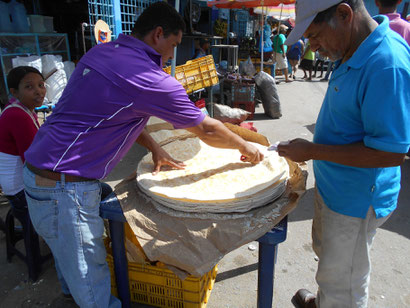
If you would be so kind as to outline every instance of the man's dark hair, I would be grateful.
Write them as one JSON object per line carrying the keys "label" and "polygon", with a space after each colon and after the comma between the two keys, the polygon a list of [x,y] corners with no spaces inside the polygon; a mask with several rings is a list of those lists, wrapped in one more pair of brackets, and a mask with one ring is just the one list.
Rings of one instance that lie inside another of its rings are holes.
{"label": "man's dark hair", "polygon": [[209,40],[205,38],[201,38],[199,42],[199,46],[202,48],[205,44],[209,44]]}
{"label": "man's dark hair", "polygon": [[31,73],[35,73],[39,75],[44,79],[43,75],[39,72],[36,68],[28,66],[21,66],[14,68],[8,73],[7,78],[7,84],[9,89],[18,89],[19,85],[21,81],[27,74]]}
{"label": "man's dark hair", "polygon": [[395,7],[398,5],[399,0],[378,0],[381,6],[386,8],[390,8]]}
{"label": "man's dark hair", "polygon": [[328,22],[331,20],[334,15],[339,4],[344,3],[348,4],[352,9],[354,11],[356,11],[364,5],[362,0],[344,0],[339,3],[323,11],[318,13],[313,21],[313,23],[317,23]]}
{"label": "man's dark hair", "polygon": [[185,32],[185,23],[181,15],[170,5],[163,1],[159,1],[151,5],[145,9],[136,21],[133,28],[132,33],[134,35],[143,38],[151,31],[161,26],[164,32],[164,37],[168,37],[170,34],[178,35],[179,31]]}

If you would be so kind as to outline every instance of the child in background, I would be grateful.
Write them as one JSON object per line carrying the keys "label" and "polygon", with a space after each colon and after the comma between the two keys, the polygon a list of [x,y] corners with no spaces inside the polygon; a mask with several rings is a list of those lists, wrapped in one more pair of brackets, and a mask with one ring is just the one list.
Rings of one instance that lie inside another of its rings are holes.
{"label": "child in background", "polygon": [[39,258],[38,236],[30,224],[26,199],[24,191],[23,176],[24,153],[31,144],[39,128],[37,116],[33,109],[42,105],[45,97],[46,91],[44,79],[40,72],[35,68],[27,66],[21,66],[13,69],[8,73],[7,80],[9,90],[13,97],[0,115],[0,185],[4,194],[11,204],[13,212],[13,216],[20,221],[24,229],[31,228],[30,232],[32,247],[30,248],[26,247],[27,254],[32,253]]}
{"label": "child in background", "polygon": [[317,51],[316,50],[315,55],[316,63],[315,63],[313,76],[311,77],[316,77],[319,66],[321,67],[320,70],[320,76],[318,76],[318,78],[322,78],[324,69],[324,66],[327,59],[326,57],[321,56],[319,52]]}

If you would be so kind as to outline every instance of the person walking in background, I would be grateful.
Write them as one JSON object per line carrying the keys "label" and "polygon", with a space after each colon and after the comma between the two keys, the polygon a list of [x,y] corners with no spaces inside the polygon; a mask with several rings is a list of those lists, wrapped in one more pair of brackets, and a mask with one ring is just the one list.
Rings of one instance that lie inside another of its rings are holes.
{"label": "person walking in background", "polygon": [[[307,79],[305,80],[310,81],[312,80],[312,75],[313,65],[315,58],[315,54],[311,49],[309,39],[305,44],[305,48],[301,63],[300,64],[300,68],[302,68],[304,75],[303,79]],[[308,76],[307,74],[306,72],[308,72]]]}
{"label": "person walking in background", "polygon": [[279,29],[279,33],[275,36],[272,42],[273,50],[273,60],[276,64],[276,69],[278,69],[283,70],[285,78],[285,82],[291,82],[291,80],[289,80],[288,71],[288,62],[286,56],[287,47],[284,43],[286,39],[285,34],[288,28],[288,27],[284,25],[280,25]]}
{"label": "person walking in background", "polygon": [[410,47],[402,38],[389,28],[389,21],[386,16],[378,15],[373,19],[366,10],[363,0],[298,0],[296,4],[296,17],[295,26],[286,43],[291,45],[303,35],[309,40],[312,51],[317,51],[335,61],[335,68],[316,122],[313,142],[302,139],[296,139],[278,146],[278,154],[297,162],[313,160],[314,173],[316,182],[315,195],[315,210],[312,229],[313,248],[319,259],[316,277],[318,291],[316,296],[304,288],[297,291],[292,300],[298,307],[367,307],[371,265],[370,251],[376,231],[390,216],[397,206],[401,178],[400,167],[410,146]]}
{"label": "person walking in background", "polygon": [[328,81],[329,79],[329,77],[332,71],[334,66],[334,62],[330,60],[328,60],[328,64],[326,73],[325,74],[324,78],[320,79],[320,81]]}
{"label": "person walking in background", "polygon": [[401,18],[400,14],[397,13],[397,7],[403,0],[375,0],[376,5],[379,9],[379,14],[384,14],[389,18],[390,22],[389,24],[391,29],[393,30],[403,37],[410,46],[410,23]]}
{"label": "person walking in background", "polygon": [[19,220],[26,234],[30,234],[29,235],[25,245],[28,262],[40,262],[40,252],[38,244],[38,236],[31,224],[24,190],[23,175],[24,153],[30,146],[40,126],[34,108],[42,106],[46,93],[45,82],[41,73],[35,68],[27,66],[21,66],[12,69],[7,76],[7,83],[12,97],[9,103],[4,109],[0,116],[0,185],[5,196],[10,202],[12,209],[13,216]]}
{"label": "person walking in background", "polygon": [[301,56],[304,52],[304,44],[302,40],[301,39],[296,42],[296,43],[289,47],[287,54],[287,57],[291,66],[292,70],[292,74],[288,77],[295,79],[296,79],[296,74]]}
{"label": "person walking in background", "polygon": [[324,65],[326,61],[326,57],[321,56],[319,52],[316,51],[315,53],[315,57],[316,61],[315,62],[314,71],[312,77],[316,77],[317,73],[317,71],[319,68],[320,65],[320,76],[318,76],[318,78],[322,78],[324,69]]}

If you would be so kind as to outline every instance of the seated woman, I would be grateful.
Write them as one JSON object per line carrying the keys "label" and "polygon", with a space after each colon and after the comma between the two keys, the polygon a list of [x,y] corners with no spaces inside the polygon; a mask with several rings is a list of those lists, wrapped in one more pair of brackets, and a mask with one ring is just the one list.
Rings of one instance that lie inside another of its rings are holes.
{"label": "seated woman", "polygon": [[209,40],[205,38],[201,38],[199,42],[199,50],[198,48],[195,52],[194,58],[192,59],[202,58],[200,57],[205,57],[208,53],[209,45],[210,47]]}
{"label": "seated woman", "polygon": [[[21,223],[24,229],[32,225],[29,222],[29,218],[26,200],[24,192],[23,175],[24,153],[31,144],[39,128],[37,116],[33,109],[42,105],[46,92],[44,78],[38,70],[32,67],[24,66],[20,66],[11,70],[7,77],[8,86],[12,97],[8,105],[5,107],[0,116],[0,185],[4,194],[11,203],[13,214]],[[29,233],[33,240],[31,243],[38,243],[37,236],[34,230],[25,230],[25,234]],[[31,247],[30,253],[38,253],[38,247]],[[26,244],[26,252],[30,252]]]}

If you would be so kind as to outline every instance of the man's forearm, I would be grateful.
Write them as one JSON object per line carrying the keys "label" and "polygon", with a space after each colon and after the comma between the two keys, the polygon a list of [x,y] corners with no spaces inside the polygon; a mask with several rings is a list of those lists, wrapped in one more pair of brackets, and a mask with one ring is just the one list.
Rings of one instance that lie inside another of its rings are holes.
{"label": "man's forearm", "polygon": [[137,139],[136,142],[141,145],[148,149],[149,151],[154,152],[157,147],[159,146],[155,141],[149,134],[149,133],[144,130],[142,132]]}
{"label": "man's forearm", "polygon": [[339,145],[333,145],[313,144],[310,151],[311,159],[328,161],[336,163],[355,167],[368,168],[390,167],[399,165],[403,162],[405,154],[380,151],[367,147],[362,143],[353,143],[355,144]]}
{"label": "man's forearm", "polygon": [[213,147],[222,148],[241,149],[246,143],[242,138],[237,135],[233,133],[220,122],[211,118],[206,118],[200,125],[191,128],[187,128],[187,130],[195,134],[204,142]]}

